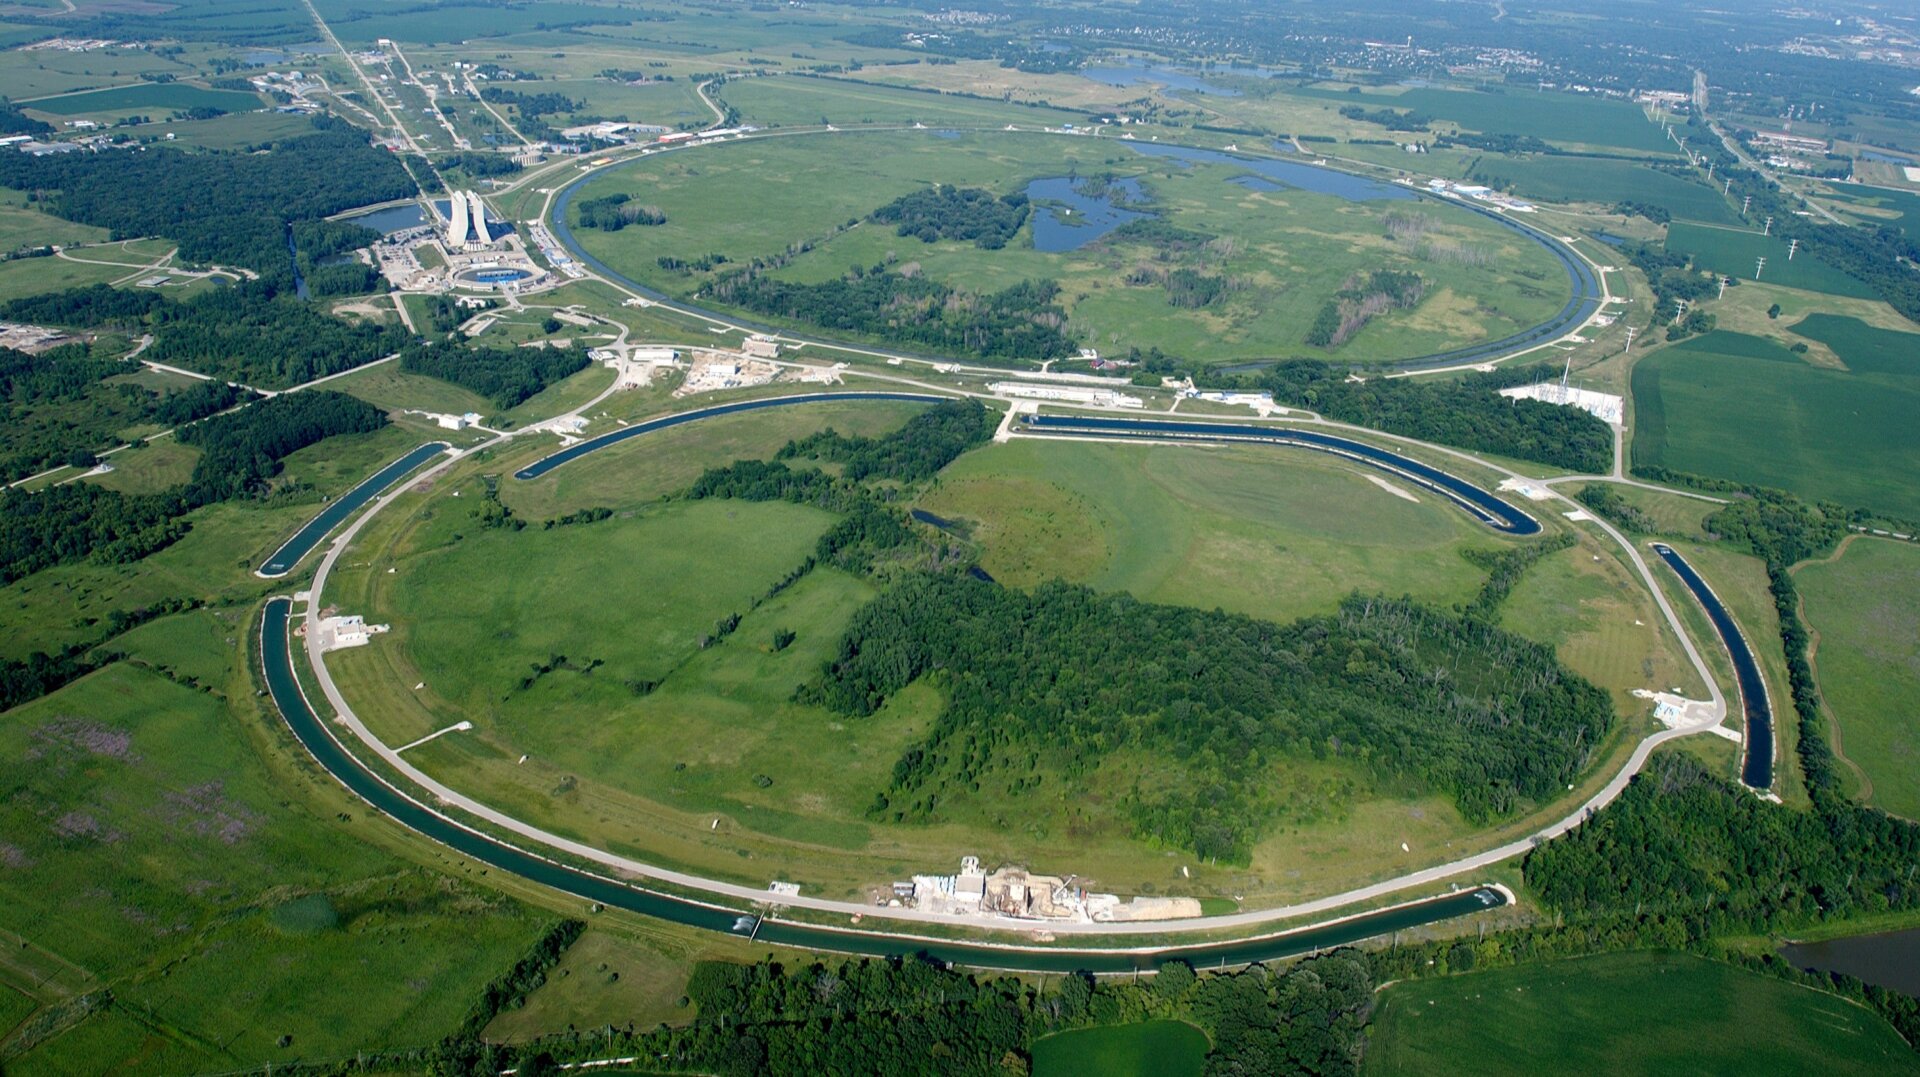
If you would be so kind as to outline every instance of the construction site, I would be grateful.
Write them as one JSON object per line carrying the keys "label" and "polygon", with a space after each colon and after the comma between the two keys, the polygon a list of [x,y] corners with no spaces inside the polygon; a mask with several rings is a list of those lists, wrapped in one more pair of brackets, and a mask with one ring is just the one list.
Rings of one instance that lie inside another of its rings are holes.
{"label": "construction site", "polygon": [[910,880],[893,883],[890,893],[876,895],[876,904],[914,908],[939,915],[1046,922],[1123,922],[1181,919],[1201,916],[1202,910],[1197,898],[1137,896],[1125,902],[1115,894],[1091,892],[1074,877],[1036,874],[1019,867],[1004,866],[987,873],[976,856],[962,857],[959,872],[951,875],[913,875]]}

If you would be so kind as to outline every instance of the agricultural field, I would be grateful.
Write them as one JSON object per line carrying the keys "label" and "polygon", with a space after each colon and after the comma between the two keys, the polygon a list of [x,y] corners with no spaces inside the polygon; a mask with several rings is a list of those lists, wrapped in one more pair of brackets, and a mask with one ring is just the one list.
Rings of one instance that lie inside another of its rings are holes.
{"label": "agricultural field", "polygon": [[1546,93],[1515,87],[1503,87],[1490,90],[1460,90],[1421,86],[1396,93],[1362,92],[1321,87],[1300,91],[1303,96],[1314,96],[1345,104],[1413,111],[1451,122],[1460,129],[1483,134],[1533,136],[1559,145],[1667,156],[1677,154],[1676,148],[1638,105],[1623,101],[1582,97],[1565,93]]}
{"label": "agricultural field", "polygon": [[1920,225],[1920,192],[1862,185],[1834,183],[1824,192],[1840,203],[1837,207],[1841,212],[1869,226],[1892,226],[1911,236]]}
{"label": "agricultural field", "polygon": [[[667,271],[658,260],[726,256],[716,272],[777,255],[787,263],[769,272],[774,280],[817,285],[857,267],[890,263],[951,286],[986,293],[1031,280],[1059,280],[1068,331],[1105,352],[1152,348],[1213,361],[1320,354],[1357,363],[1414,356],[1508,334],[1557,314],[1568,294],[1565,272],[1545,249],[1480,214],[1370,189],[1356,199],[1249,181],[1248,168],[1224,157],[1195,163],[1137,152],[1121,143],[1002,133],[901,132],[831,135],[730,145],[666,154],[600,175],[576,190],[574,203],[623,193],[663,210],[666,224],[607,232],[575,225],[575,240],[616,271],[669,293],[689,297],[707,287],[716,273]],[[928,242],[862,218],[895,198],[934,183],[984,187],[999,195],[1026,189],[1031,180],[1077,175],[1135,179],[1160,219],[1197,237],[1169,245],[1120,233],[1077,241],[1077,250],[1036,250],[1031,221],[1001,249],[987,250],[959,239]],[[1382,313],[1336,348],[1314,348],[1303,341],[1323,304],[1361,275],[1386,268],[1418,275],[1426,291],[1412,308]],[[1156,275],[1183,268],[1226,282],[1218,297],[1197,306],[1181,303]],[[749,201],[765,208],[764,216],[742,217],[736,207]]]}
{"label": "agricultural field", "polygon": [[1632,372],[1637,424],[1632,448],[1636,462],[1794,491],[1804,497],[1912,517],[1920,514],[1920,429],[1910,420],[1920,406],[1920,366],[1909,366],[1919,335],[1870,328],[1855,319],[1810,319],[1800,324],[1808,336],[1828,344],[1851,370],[1817,367],[1772,340],[1723,331],[1696,337],[1643,358]]}
{"label": "agricultural field", "polygon": [[1817,637],[1813,660],[1835,728],[1836,750],[1862,778],[1858,794],[1867,802],[1910,819],[1920,818],[1920,719],[1916,718],[1913,701],[1920,697],[1920,548],[1899,541],[1854,537],[1834,557],[1800,566],[1795,573],[1806,619]]}
{"label": "agricultural field", "polygon": [[[236,649],[209,637],[181,643],[176,660],[219,673],[201,692],[124,662],[10,713],[0,732],[0,770],[9,789],[0,844],[0,928],[29,934],[112,990],[119,1006],[7,1060],[9,1073],[114,1069],[167,1049],[184,1053],[163,1068],[199,1069],[329,1056],[378,1045],[413,1045],[432,1029],[450,1029],[489,978],[513,962],[539,931],[539,918],[499,897],[413,867],[366,843],[340,838],[356,812],[324,816],[293,802],[229,709]],[[246,633],[244,611],[228,631]]]}
{"label": "agricultural field", "polygon": [[1098,1027],[1058,1033],[1040,1039],[1033,1047],[1033,1077],[1072,1077],[1083,1074],[1100,1074],[1112,1077],[1199,1077],[1209,1045],[1205,1032],[1184,1022],[1167,1020],[1128,1025]]}
{"label": "agricultural field", "polygon": [[1627,200],[1662,207],[1675,219],[1736,227],[1740,222],[1733,206],[1714,188],[1644,163],[1603,159],[1554,156],[1512,156],[1486,154],[1473,157],[1460,173],[1524,197],[1553,201],[1598,203],[1610,206]]}
{"label": "agricultural field", "polygon": [[1920,1073],[1920,1061],[1885,1021],[1860,1005],[1769,977],[1687,955],[1643,952],[1614,954],[1400,983],[1385,989],[1371,1026],[1361,1072],[1369,1077],[1434,1073],[1470,1056],[1477,1073],[1522,1075],[1546,1072],[1623,1072],[1678,1075],[1819,1072],[1827,1075]]}
{"label": "agricultural field", "polygon": [[180,82],[117,87],[40,99],[24,105],[30,111],[63,118],[78,116],[117,116],[135,114],[153,115],[202,107],[213,108],[228,112],[252,111],[261,107],[261,99],[252,93],[230,90],[216,90]]}
{"label": "agricultural field", "polygon": [[1767,259],[1759,278],[1771,284],[1849,298],[1870,299],[1877,296],[1870,286],[1804,253],[1788,259],[1789,244],[1785,240],[1754,231],[1676,223],[1670,227],[1665,245],[1670,252],[1690,254],[1698,268],[1744,280],[1754,279],[1758,258]]}

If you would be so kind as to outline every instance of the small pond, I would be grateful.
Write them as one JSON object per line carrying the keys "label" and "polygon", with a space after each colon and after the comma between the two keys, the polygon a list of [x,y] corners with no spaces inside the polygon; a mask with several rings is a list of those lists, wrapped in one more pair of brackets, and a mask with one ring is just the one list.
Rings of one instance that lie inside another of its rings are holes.
{"label": "small pond", "polygon": [[1804,970],[1842,973],[1870,983],[1911,995],[1920,996],[1920,928],[1903,931],[1847,937],[1819,942],[1791,943],[1781,948],[1782,957],[1796,967]]}
{"label": "small pond", "polygon": [[1089,185],[1099,182],[1082,177],[1054,177],[1031,181],[1024,192],[1034,204],[1032,219],[1034,249],[1048,254],[1076,250],[1102,237],[1128,222],[1148,217],[1148,213],[1128,208],[1128,204],[1143,204],[1147,199],[1137,179],[1122,179],[1105,183],[1102,191]]}

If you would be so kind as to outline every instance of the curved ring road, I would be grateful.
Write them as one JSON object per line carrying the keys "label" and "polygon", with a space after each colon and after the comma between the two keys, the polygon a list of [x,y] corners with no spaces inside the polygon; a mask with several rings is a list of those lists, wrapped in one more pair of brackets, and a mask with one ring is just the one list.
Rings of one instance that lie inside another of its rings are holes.
{"label": "curved ring road", "polygon": [[[1652,734],[1637,745],[1627,764],[1575,812],[1531,836],[1461,859],[1335,895],[1293,905],[1178,921],[1035,924],[1027,920],[943,917],[913,909],[879,907],[802,895],[782,895],[778,900],[782,906],[875,919],[1030,932],[1042,927],[1057,935],[1169,935],[1263,927],[1380,900],[1416,887],[1440,883],[1521,855],[1537,843],[1565,832],[1619,795],[1655,748],[1671,739],[1699,732],[1721,723],[1726,703],[1693,643],[1653,578],[1641,553],[1615,529],[1598,519],[1595,524],[1620,544],[1641,574],[1712,695],[1711,706],[1693,712],[1687,723]],[[627,876],[650,879],[730,901],[761,905],[770,901],[767,891],[662,868],[617,855],[547,832],[510,816],[441,783],[419,770],[373,734],[353,711],[329,675],[319,648],[318,613],[327,580],[339,559],[365,525],[404,493],[404,489],[386,492],[335,540],[317,569],[306,614],[307,661],[326,701],[338,715],[337,721],[378,758],[441,805],[459,809],[497,830],[565,855]],[[867,399],[929,399],[925,393],[823,393],[743,402],[665,418],[613,433],[550,456],[522,471],[523,475],[542,473],[580,455],[653,429],[750,408],[846,398]],[[823,947],[871,953],[897,952],[901,937],[897,931],[833,931],[785,921],[747,919],[738,921],[775,943],[775,925],[782,932],[830,931],[836,945]],[[1468,483],[1404,457],[1355,442],[1404,475],[1418,475],[1423,471],[1444,477],[1500,506],[1505,503]],[[321,762],[352,790],[365,795],[352,779],[344,751],[340,759],[330,760],[320,746],[303,739]],[[1163,955],[1165,948],[1130,951],[1062,946],[1041,953]],[[1007,948],[988,943],[949,943],[942,940],[913,939],[915,949],[943,946],[983,948],[986,953],[1001,953]],[[374,800],[376,806],[437,840],[448,841],[445,833],[435,833],[391,807]],[[1435,446],[1425,448],[1471,461],[1509,475],[1514,474],[1458,451]],[[1440,909],[1423,902],[1395,908],[1428,911],[1407,914],[1437,918]],[[470,826],[453,823],[437,811],[428,812],[462,833],[477,834]],[[454,465],[456,458],[448,458],[422,474],[429,478]],[[1341,920],[1355,930],[1380,913]],[[526,431],[516,431],[483,444],[483,448],[500,444]],[[284,709],[293,706],[283,691],[274,696]],[[544,864],[552,861],[515,847],[509,847]],[[290,724],[296,724],[298,707],[286,711]],[[1171,423],[1174,428],[1201,427],[1209,424]],[[581,887],[570,882],[560,888],[581,893]],[[271,664],[274,649],[270,644],[262,650]],[[1276,432],[1252,428],[1255,433],[1270,435]],[[795,941],[794,945],[812,945],[816,942]],[[954,958],[976,964],[974,958]]]}

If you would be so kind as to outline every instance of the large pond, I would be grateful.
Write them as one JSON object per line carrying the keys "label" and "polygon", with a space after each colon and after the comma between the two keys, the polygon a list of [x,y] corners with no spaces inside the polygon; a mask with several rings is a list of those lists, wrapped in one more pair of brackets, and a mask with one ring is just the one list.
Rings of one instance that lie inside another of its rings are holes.
{"label": "large pond", "polygon": [[[425,210],[418,202],[388,207],[347,216],[341,219],[376,230],[387,235],[428,224]],[[437,200],[434,204],[442,219],[450,216],[450,203],[444,200]]]}
{"label": "large pond", "polygon": [[1229,97],[1241,96],[1237,90],[1212,84],[1193,74],[1158,66],[1127,65],[1083,68],[1079,73],[1085,78],[1107,85],[1122,87],[1145,84],[1160,84],[1172,89]]}
{"label": "large pond", "polygon": [[1136,178],[1104,182],[1072,177],[1054,177],[1031,181],[1024,192],[1035,205],[1032,220],[1034,250],[1055,253],[1077,250],[1129,222],[1151,216],[1126,205],[1145,203],[1145,193]]}
{"label": "large pond", "polygon": [[1835,972],[1853,976],[1861,980],[1910,995],[1920,996],[1920,928],[1903,931],[1850,937],[1819,942],[1787,944],[1781,951],[1782,956],[1795,967],[1810,971]]}

